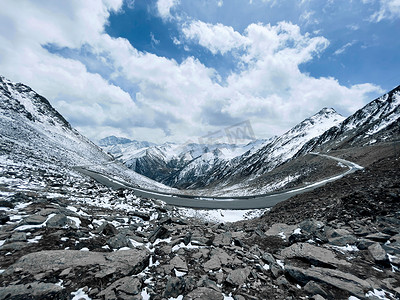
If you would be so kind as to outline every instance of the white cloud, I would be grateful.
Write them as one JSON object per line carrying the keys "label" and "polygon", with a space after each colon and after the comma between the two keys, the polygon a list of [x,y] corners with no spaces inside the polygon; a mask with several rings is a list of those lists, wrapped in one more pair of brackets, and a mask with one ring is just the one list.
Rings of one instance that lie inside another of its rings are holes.
{"label": "white cloud", "polygon": [[224,6],[223,5],[223,0],[218,0],[217,2],[217,6],[220,7]]}
{"label": "white cloud", "polygon": [[202,46],[207,48],[214,54],[220,53],[224,54],[235,48],[243,47],[246,43],[246,38],[239,33],[235,31],[232,27],[223,25],[219,23],[215,25],[213,24],[205,23],[201,21],[194,21],[184,27],[182,31],[187,39],[191,39],[196,41]]}
{"label": "white cloud", "polygon": [[[375,22],[381,22],[381,21],[386,19],[388,20],[392,20],[400,18],[400,0],[379,0],[379,10],[374,13],[370,18],[370,21]],[[364,5],[365,4],[369,4],[376,1],[372,0],[363,0]]]}
{"label": "white cloud", "polygon": [[340,48],[335,51],[334,54],[335,55],[339,55],[344,53],[347,49],[348,48],[354,45],[355,43],[355,41],[351,41],[353,42],[349,42],[344,45]]}
{"label": "white cloud", "polygon": [[[240,48],[241,56],[237,56],[239,70],[223,81],[215,70],[207,67],[194,57],[189,57],[180,63],[174,60],[138,51],[125,38],[112,38],[104,32],[110,12],[121,9],[122,1],[99,1],[37,2],[20,0],[11,2],[0,11],[0,20],[7,22],[7,26],[0,26],[0,69],[3,75],[13,80],[26,83],[49,99],[54,106],[85,134],[94,139],[113,133],[139,139],[157,141],[194,139],[207,133],[241,120],[250,119],[258,137],[263,137],[280,133],[325,106],[333,106],[347,114],[359,108],[369,99],[367,93],[379,91],[378,87],[368,84],[345,87],[332,78],[314,78],[300,71],[299,66],[319,55],[330,44],[325,38],[301,33],[299,26],[284,22],[275,25],[251,24],[242,34],[222,24],[213,25],[196,21],[182,28],[183,34],[215,53],[223,53]],[[111,72],[110,79],[117,83],[125,82],[134,89],[128,93],[120,86],[114,85],[98,74],[90,73],[81,62],[50,53],[41,46],[49,43],[78,50],[87,45],[101,67],[104,63]]]}
{"label": "white cloud", "polygon": [[157,7],[159,14],[164,20],[168,20],[172,18],[171,11],[172,8],[180,3],[180,0],[158,0],[157,3]]}

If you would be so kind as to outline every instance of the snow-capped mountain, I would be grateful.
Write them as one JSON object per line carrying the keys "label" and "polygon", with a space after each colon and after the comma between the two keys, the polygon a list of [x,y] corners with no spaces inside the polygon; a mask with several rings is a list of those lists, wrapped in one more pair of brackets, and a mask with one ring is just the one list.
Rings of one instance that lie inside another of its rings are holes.
{"label": "snow-capped mountain", "polygon": [[99,140],[98,145],[106,152],[112,155],[117,158],[123,156],[124,154],[133,155],[140,150],[157,145],[150,142],[144,141],[129,140],[128,138],[112,136],[109,136]]}
{"label": "snow-capped mountain", "polygon": [[163,185],[134,172],[119,163],[114,163],[111,157],[104,152],[97,146],[74,129],[50,104],[46,99],[38,94],[29,87],[20,83],[14,83],[0,76],[0,154],[4,159],[37,166],[44,169],[49,168],[55,169],[59,172],[73,172],[71,167],[84,165],[96,170],[101,170],[107,174],[120,176],[137,185],[150,188],[168,188]]}
{"label": "snow-capped mountain", "polygon": [[313,139],[306,143],[298,154],[299,155],[313,151],[326,151],[357,146],[363,146],[381,142],[390,142],[393,138],[397,139],[400,134],[400,85],[388,93],[374,100],[350,116],[337,126],[333,127],[320,136]]}

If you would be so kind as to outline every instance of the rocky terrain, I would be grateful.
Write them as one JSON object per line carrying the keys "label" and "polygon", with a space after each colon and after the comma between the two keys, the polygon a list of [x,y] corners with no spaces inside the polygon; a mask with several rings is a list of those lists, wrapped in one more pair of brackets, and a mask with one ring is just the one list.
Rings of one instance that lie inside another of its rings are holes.
{"label": "rocky terrain", "polygon": [[[0,143],[0,299],[222,299],[226,300],[259,299],[400,299],[400,152],[397,123],[391,123],[385,132],[376,131],[383,138],[367,145],[356,143],[352,146],[326,150],[329,154],[359,163],[365,168],[314,190],[294,197],[277,205],[271,209],[236,213],[240,222],[231,222],[229,210],[205,211],[172,207],[158,200],[137,197],[130,189],[110,189],[77,172],[73,166],[87,164],[99,171],[143,184],[159,187],[156,183],[143,178],[113,161],[97,147],[80,135],[42,98],[26,86],[12,83],[1,77]],[[300,169],[309,158],[304,156],[288,163],[288,168],[279,171]],[[328,167],[316,159],[309,165],[316,169]],[[209,219],[216,211],[220,219]],[[392,108],[386,115],[393,119]],[[336,163],[330,169],[341,169]]]}

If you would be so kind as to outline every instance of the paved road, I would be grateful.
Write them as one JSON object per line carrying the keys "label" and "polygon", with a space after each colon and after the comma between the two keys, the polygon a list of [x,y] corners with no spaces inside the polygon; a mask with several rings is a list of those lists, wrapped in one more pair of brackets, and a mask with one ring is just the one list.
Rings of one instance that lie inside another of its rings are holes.
{"label": "paved road", "polygon": [[75,167],[78,171],[93,178],[100,183],[115,189],[122,188],[127,188],[133,190],[135,195],[142,197],[159,199],[171,205],[183,207],[213,209],[251,209],[268,208],[273,206],[278,203],[288,199],[296,195],[311,191],[330,182],[337,180],[348,174],[352,173],[363,168],[352,162],[331,156],[314,153],[310,154],[319,155],[331,159],[336,160],[346,165],[349,169],[345,172],[341,174],[309,185],[301,188],[284,191],[279,192],[253,196],[237,197],[205,197],[163,193],[134,187],[125,182],[113,179],[103,174],[88,170],[82,167]]}

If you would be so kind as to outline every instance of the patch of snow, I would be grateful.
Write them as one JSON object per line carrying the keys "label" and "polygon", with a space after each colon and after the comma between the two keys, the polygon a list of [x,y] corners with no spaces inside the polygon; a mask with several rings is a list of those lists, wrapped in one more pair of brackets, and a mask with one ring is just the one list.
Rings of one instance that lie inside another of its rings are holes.
{"label": "patch of snow", "polygon": [[380,290],[376,289],[372,290],[374,291],[370,291],[364,295],[368,298],[370,297],[374,297],[374,299],[379,299],[386,300],[395,299],[394,295],[393,294],[388,292],[381,289]]}
{"label": "patch of snow", "polygon": [[184,272],[181,272],[175,269],[174,268],[176,278],[177,277],[181,277],[186,275],[188,273]]}
{"label": "patch of snow", "polygon": [[294,230],[293,233],[294,234],[298,235],[301,234],[301,228],[298,228]]}
{"label": "patch of snow", "polygon": [[26,240],[29,242],[27,243],[39,243],[39,240],[43,237],[41,236],[37,236],[31,239]]}
{"label": "patch of snow", "polygon": [[286,236],[284,232],[283,231],[278,234],[283,240],[286,240]]}
{"label": "patch of snow", "polygon": [[284,262],[281,260],[276,260],[277,264],[282,267],[283,270],[284,268]]}
{"label": "patch of snow", "polygon": [[82,288],[75,292],[72,292],[71,295],[74,296],[71,300],[91,300],[91,299],[83,290],[83,288]]}
{"label": "patch of snow", "polygon": [[[174,252],[175,252],[182,248],[187,249],[194,249],[203,248],[202,246],[192,245],[192,242],[191,242],[187,245],[186,245],[182,242],[179,244],[174,246],[171,251]],[[195,242],[194,240],[193,242]]]}
{"label": "patch of snow", "polygon": [[86,247],[85,247],[81,249],[79,250],[81,251],[88,251],[90,250]]}
{"label": "patch of snow", "polygon": [[167,300],[183,300],[183,295],[179,295],[178,297],[174,298],[175,297],[171,297]]}
{"label": "patch of snow", "polygon": [[332,248],[337,250],[343,253],[346,252],[356,252],[360,250],[354,245],[348,245],[348,244],[345,246],[332,246]]}
{"label": "patch of snow", "polygon": [[57,214],[55,214],[54,213],[49,215],[44,223],[36,225],[23,225],[16,228],[13,230],[22,231],[38,228],[41,228],[45,226],[46,226],[47,223],[49,219],[50,219]]}
{"label": "patch of snow", "polygon": [[150,296],[147,291],[147,287],[146,287],[142,290],[141,295],[143,299],[144,300],[150,300]]}
{"label": "patch of snow", "polygon": [[74,222],[76,227],[79,228],[81,223],[80,219],[76,217],[73,217],[67,216],[68,219]]}

